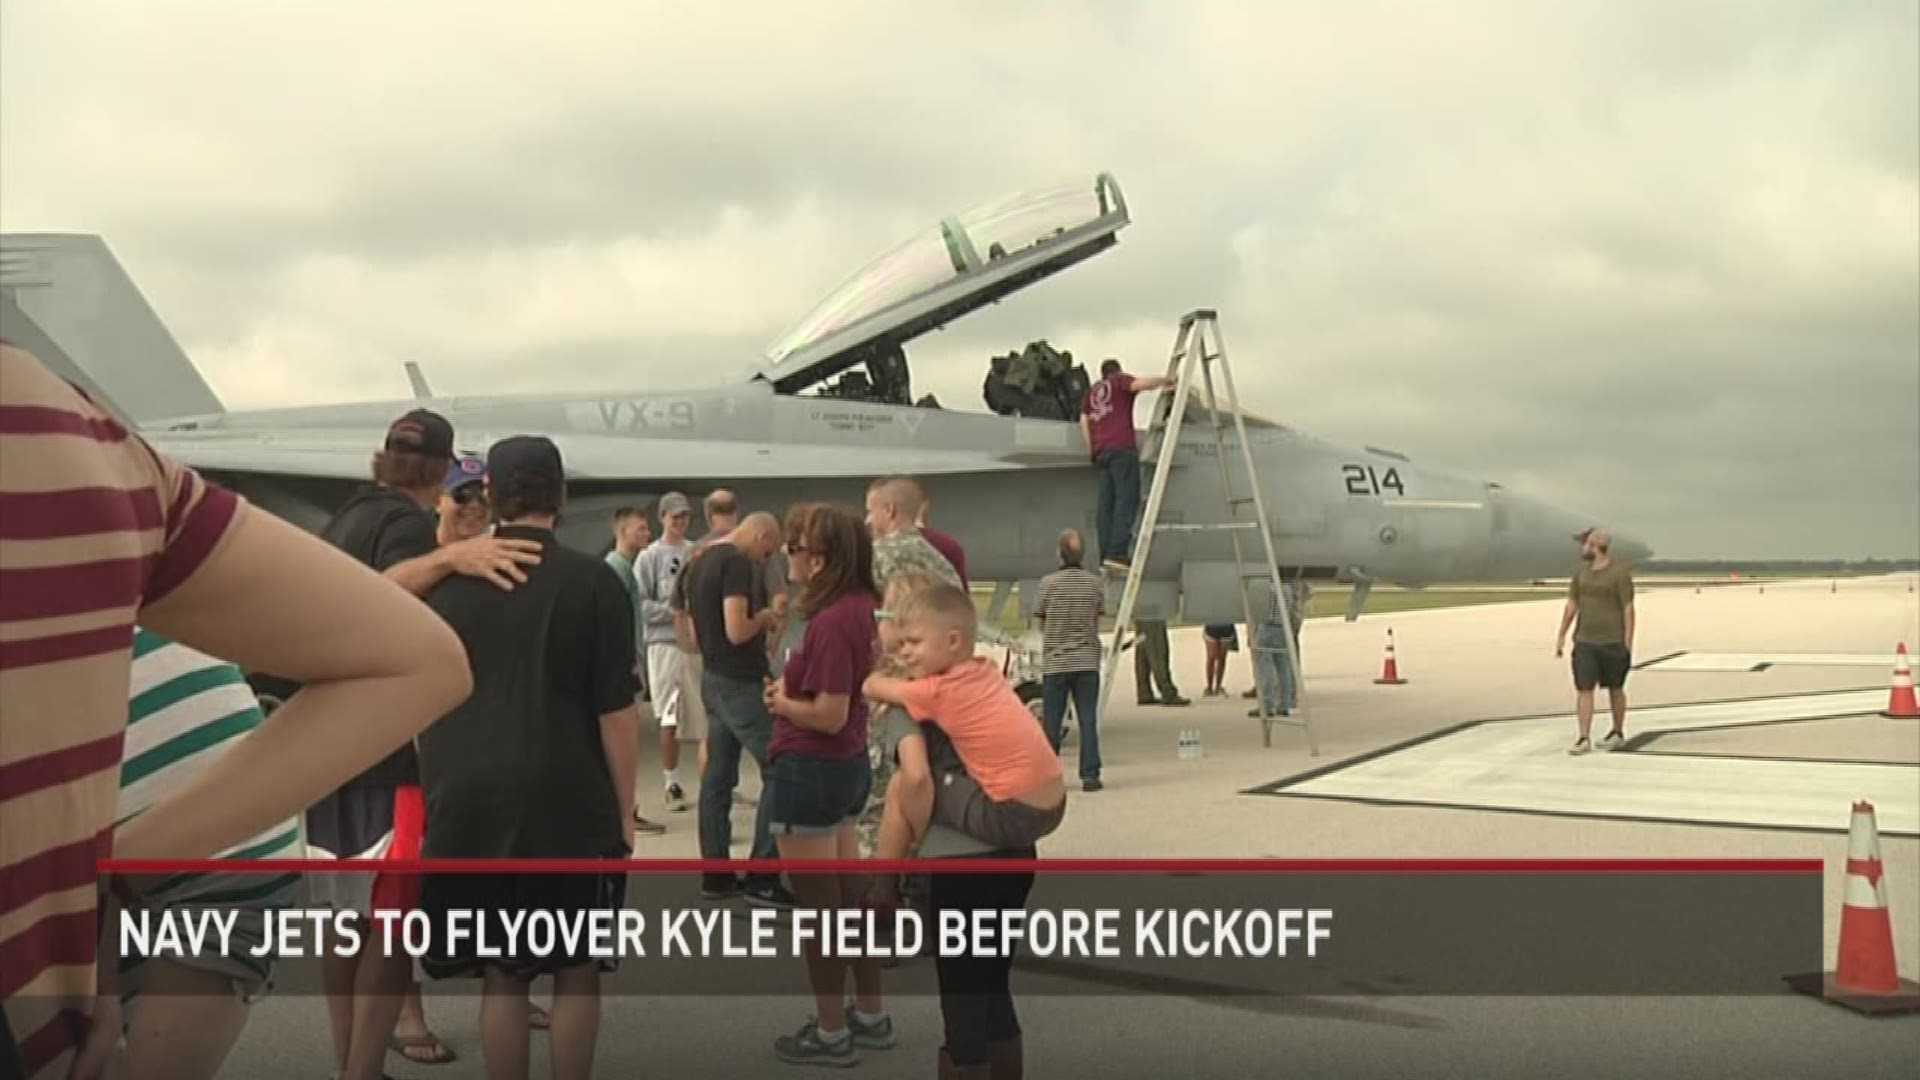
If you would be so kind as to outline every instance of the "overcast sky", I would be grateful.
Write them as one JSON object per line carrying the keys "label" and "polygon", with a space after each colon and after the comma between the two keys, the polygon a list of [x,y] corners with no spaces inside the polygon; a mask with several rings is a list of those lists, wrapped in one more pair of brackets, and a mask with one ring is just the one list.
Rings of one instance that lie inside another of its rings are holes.
{"label": "overcast sky", "polygon": [[421,361],[437,393],[692,387],[736,371],[866,260],[945,215],[1026,188],[1114,172],[1135,216],[1117,249],[914,348],[916,390],[977,410],[988,357],[1042,337],[1090,362],[1112,353],[1157,372],[1185,309],[1218,306],[1248,407],[1328,438],[1370,443],[1577,506],[1648,539],[1663,557],[1920,556],[1920,10],[1913,1],[1211,3],[1200,0],[677,3],[5,2],[0,8],[0,228],[102,233],[230,408],[406,396],[402,359]]}

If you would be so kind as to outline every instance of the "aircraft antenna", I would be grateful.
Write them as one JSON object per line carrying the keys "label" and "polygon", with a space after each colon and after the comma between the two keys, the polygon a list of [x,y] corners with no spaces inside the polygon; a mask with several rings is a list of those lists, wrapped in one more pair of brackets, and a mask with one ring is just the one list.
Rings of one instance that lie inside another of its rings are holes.
{"label": "aircraft antenna", "polygon": [[[1156,535],[1165,532],[1227,532],[1232,542],[1245,623],[1250,633],[1257,634],[1271,592],[1282,623],[1290,626],[1292,615],[1251,449],[1216,310],[1199,309],[1182,316],[1166,375],[1171,384],[1160,391],[1142,450],[1143,460],[1153,461],[1153,474],[1103,666],[1099,711],[1103,716],[1115,684],[1120,656],[1130,644],[1127,638]],[[1201,523],[1161,523],[1159,517],[1179,443],[1180,430],[1197,382],[1205,388],[1204,400],[1226,503],[1226,521]],[[1297,696],[1290,716],[1276,716],[1278,702],[1268,701],[1264,684],[1259,692],[1263,745],[1272,746],[1272,725],[1282,722],[1303,729],[1311,756],[1318,756],[1296,648],[1261,648],[1255,640],[1247,642],[1251,652],[1282,654],[1290,668]],[[1217,365],[1225,394],[1224,408],[1230,415],[1246,486],[1244,495],[1236,489],[1225,440],[1221,395],[1215,391],[1214,369]],[[1259,534],[1261,562],[1250,565],[1242,534],[1250,531]]]}

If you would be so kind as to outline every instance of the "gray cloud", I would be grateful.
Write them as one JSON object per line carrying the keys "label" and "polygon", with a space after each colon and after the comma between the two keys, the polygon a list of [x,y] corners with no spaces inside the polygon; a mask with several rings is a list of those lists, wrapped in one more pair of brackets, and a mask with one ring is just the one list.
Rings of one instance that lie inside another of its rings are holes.
{"label": "gray cloud", "polygon": [[0,40],[0,225],[103,233],[231,406],[399,395],[399,360],[422,360],[440,392],[696,385],[735,370],[869,257],[948,214],[1013,190],[1113,170],[1136,216],[1117,250],[918,344],[915,388],[976,409],[986,357],[1044,336],[1088,361],[1119,354],[1137,369],[1160,366],[1185,309],[1219,306],[1249,405],[1329,438],[1382,445],[1589,509],[1653,539],[1664,555],[1920,554],[1920,15],[1911,1],[1796,5],[1616,3],[1284,4],[1271,2],[948,4],[879,1],[798,5],[568,5],[536,14],[506,5],[10,4]]}

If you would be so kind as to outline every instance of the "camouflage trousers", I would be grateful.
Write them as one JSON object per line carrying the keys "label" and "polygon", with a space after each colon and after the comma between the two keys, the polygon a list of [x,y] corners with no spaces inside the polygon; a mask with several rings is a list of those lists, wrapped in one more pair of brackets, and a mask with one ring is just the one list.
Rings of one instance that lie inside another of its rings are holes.
{"label": "camouflage trousers", "polygon": [[[871,858],[875,856],[884,809],[886,792],[895,770],[891,757],[883,752],[884,748],[874,728],[870,724],[867,750],[872,771],[872,783],[868,800],[859,819],[857,827],[861,858]],[[869,716],[878,715],[883,707],[869,700]]]}

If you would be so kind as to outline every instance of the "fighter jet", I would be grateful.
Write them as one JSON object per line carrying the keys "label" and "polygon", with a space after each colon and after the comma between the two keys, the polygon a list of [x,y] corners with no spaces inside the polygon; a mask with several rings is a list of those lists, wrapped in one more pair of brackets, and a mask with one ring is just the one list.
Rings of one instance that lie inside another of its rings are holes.
{"label": "fighter jet", "polygon": [[[1115,247],[1131,218],[1118,182],[1105,173],[1091,180],[1014,195],[940,221],[852,276],[731,381],[699,389],[435,396],[417,364],[405,368],[415,398],[249,411],[226,410],[100,236],[19,233],[0,237],[0,331],[118,412],[156,447],[290,521],[316,530],[352,487],[369,481],[370,459],[390,422],[423,399],[452,422],[464,448],[477,450],[514,433],[542,433],[559,444],[572,476],[562,540],[589,549],[604,545],[612,509],[677,490],[697,496],[720,486],[737,490],[747,507],[779,511],[800,499],[863,503],[865,487],[881,474],[918,476],[937,507],[937,522],[965,545],[972,577],[1001,584],[998,606],[1018,582],[1023,615],[1031,612],[1032,583],[1055,566],[1058,533],[1071,526],[1095,536],[1096,480],[1077,420],[968,411],[911,403],[907,343]],[[1530,579],[1567,573],[1576,555],[1574,537],[1598,519],[1374,446],[1348,447],[1242,412],[1283,573],[1356,583],[1347,618],[1358,617],[1375,580],[1416,587],[1452,582]],[[1136,603],[1136,617],[1236,623],[1243,615],[1240,580],[1228,533],[1172,531],[1155,541]],[[1200,523],[1227,518],[1210,426],[1187,422],[1172,455],[1163,523]],[[1616,555],[1638,561],[1651,549],[1614,528]],[[1140,358],[1129,366],[1138,374],[1160,374],[1164,359]]]}

